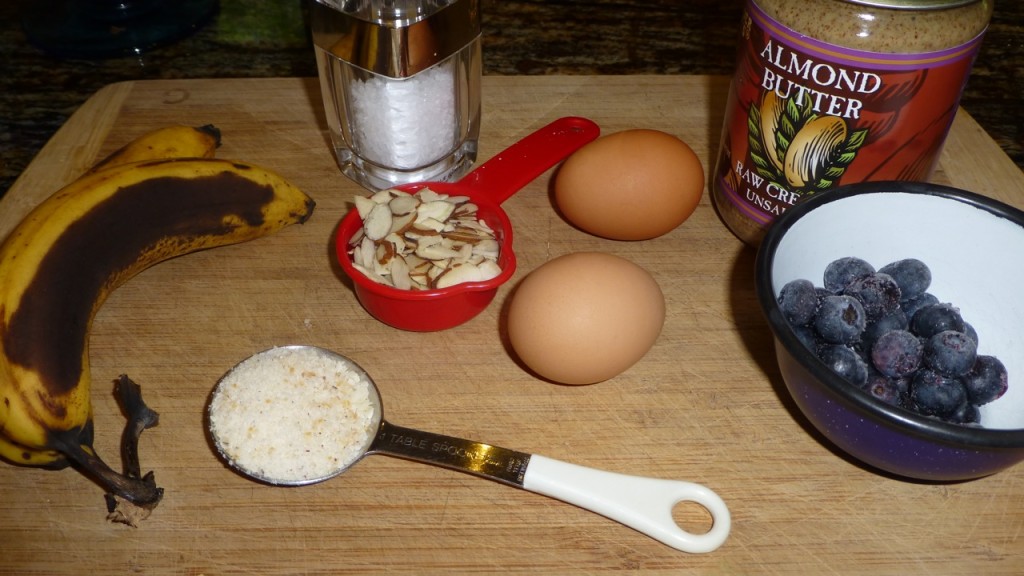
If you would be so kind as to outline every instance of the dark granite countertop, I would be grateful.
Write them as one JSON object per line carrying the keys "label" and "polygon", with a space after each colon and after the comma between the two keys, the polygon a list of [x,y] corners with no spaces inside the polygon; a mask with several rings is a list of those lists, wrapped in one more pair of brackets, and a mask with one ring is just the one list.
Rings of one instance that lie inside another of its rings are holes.
{"label": "dark granite countertop", "polygon": [[[220,11],[191,37],[141,55],[93,61],[57,59],[29,44],[19,22],[30,0],[0,3],[0,195],[7,190],[50,137],[82,103],[104,85],[125,80],[176,78],[316,76],[316,67],[303,16],[301,0],[220,0]],[[481,0],[484,19],[484,74],[516,75],[565,74],[732,74],[736,36],[743,0]],[[1024,113],[1020,110],[1024,84],[1024,4],[1013,0],[996,1],[995,14],[961,103],[1018,165],[1024,168]]]}

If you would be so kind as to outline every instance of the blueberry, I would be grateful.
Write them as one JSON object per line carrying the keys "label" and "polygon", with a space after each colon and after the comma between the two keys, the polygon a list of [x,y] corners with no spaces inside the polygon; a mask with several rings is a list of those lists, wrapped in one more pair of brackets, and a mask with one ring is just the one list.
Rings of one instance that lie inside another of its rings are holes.
{"label": "blueberry", "polygon": [[910,375],[920,367],[923,353],[923,345],[917,337],[908,331],[904,330],[892,330],[882,335],[875,343],[871,350],[871,358],[873,366],[884,376],[892,378],[897,378]]}
{"label": "blueberry", "polygon": [[906,402],[907,381],[902,379],[890,379],[881,374],[876,371],[872,371],[869,375],[866,383],[863,389],[875,398],[894,406],[904,406]]}
{"label": "blueberry", "polygon": [[909,325],[906,315],[900,308],[891,313],[878,319],[874,322],[869,321],[861,338],[863,343],[868,349],[885,333],[894,330],[907,330]]}
{"label": "blueberry", "polygon": [[929,267],[919,259],[908,258],[885,265],[878,272],[886,274],[893,278],[899,286],[903,300],[911,300],[926,292],[931,283],[932,276]]}
{"label": "blueberry", "polygon": [[976,344],[980,344],[978,334],[974,327],[969,323],[965,322],[963,332],[969,337],[974,340]]}
{"label": "blueberry", "polygon": [[861,302],[869,321],[878,319],[898,309],[901,298],[900,289],[895,280],[886,274],[876,273],[860,277],[849,283],[843,291],[844,294],[852,296]]}
{"label": "blueberry", "polygon": [[942,331],[951,330],[963,332],[965,328],[964,321],[957,308],[947,303],[938,303],[921,308],[910,319],[910,330],[922,338],[928,338]]}
{"label": "blueberry", "polygon": [[923,359],[926,366],[947,377],[957,377],[968,373],[974,365],[977,357],[977,343],[964,333],[953,330],[945,330],[934,335],[925,341]]}
{"label": "blueberry", "polygon": [[779,294],[778,301],[780,309],[790,324],[796,326],[808,325],[813,318],[818,306],[818,295],[815,287],[811,281],[804,279],[796,279],[784,285]]}
{"label": "blueberry", "polygon": [[791,326],[791,328],[797,337],[806,348],[815,353],[817,352],[821,345],[817,334],[813,328],[809,326]]}
{"label": "blueberry", "polygon": [[927,292],[907,301],[905,297],[901,302],[901,307],[908,320],[912,319],[916,312],[922,308],[934,304],[938,304],[939,302],[938,298],[932,294]]}
{"label": "blueberry", "polygon": [[975,405],[983,405],[1001,397],[1008,390],[1008,376],[1006,368],[997,357],[979,354],[973,367],[962,379],[970,402]]}
{"label": "blueberry", "polygon": [[833,261],[827,265],[824,274],[824,288],[834,293],[840,293],[852,280],[875,273],[874,267],[863,259],[852,257],[844,257]]}
{"label": "blueberry", "polygon": [[858,354],[848,346],[840,345],[832,345],[823,347],[819,354],[819,358],[834,372],[855,385],[860,386],[864,385],[868,377],[868,366]]}
{"label": "blueberry", "polygon": [[913,407],[920,413],[924,415],[946,418],[956,413],[966,401],[967,395],[965,388],[958,379],[946,377],[932,370],[926,368],[918,371],[910,382],[909,397]]}
{"label": "blueberry", "polygon": [[965,401],[961,405],[955,412],[946,418],[947,421],[958,424],[972,426],[976,426],[980,425],[980,413],[977,407],[969,401]]}
{"label": "blueberry", "polygon": [[814,326],[818,333],[825,341],[835,344],[848,344],[856,342],[866,327],[866,317],[862,306],[859,301],[848,295],[831,295],[822,300],[814,320]]}

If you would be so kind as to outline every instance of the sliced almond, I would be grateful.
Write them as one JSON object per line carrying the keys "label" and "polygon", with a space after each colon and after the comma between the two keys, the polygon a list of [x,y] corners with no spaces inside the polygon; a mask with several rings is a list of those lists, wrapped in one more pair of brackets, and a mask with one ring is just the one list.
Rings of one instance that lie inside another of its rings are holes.
{"label": "sliced almond", "polygon": [[404,290],[408,290],[412,288],[412,280],[410,277],[408,265],[403,257],[399,256],[393,259],[390,268],[390,278],[392,285],[396,288]]}
{"label": "sliced almond", "polygon": [[439,233],[445,230],[446,226],[444,222],[430,217],[420,220],[418,218],[414,226],[420,229],[428,229]]}
{"label": "sliced almond", "polygon": [[470,202],[466,202],[458,206],[453,213],[453,217],[462,218],[472,216],[476,214],[478,210],[478,206],[474,203]]}
{"label": "sliced almond", "polygon": [[481,271],[479,267],[472,264],[465,263],[455,265],[448,269],[434,280],[436,288],[446,288],[460,283],[481,281],[482,277]]}
{"label": "sliced almond", "polygon": [[496,260],[499,255],[500,247],[497,241],[491,238],[487,238],[481,240],[473,246],[473,253],[480,255],[488,259]]}
{"label": "sliced almond", "polygon": [[405,215],[415,212],[421,201],[414,196],[404,193],[393,198],[389,201],[389,206],[393,214],[398,215]]}
{"label": "sliced almond", "polygon": [[498,276],[501,274],[501,268],[494,260],[483,260],[478,266],[481,273],[480,281],[484,281],[489,280]]}
{"label": "sliced almond", "polygon": [[361,219],[365,221],[373,207],[377,204],[367,197],[357,195],[354,199],[355,207]]}
{"label": "sliced almond", "polygon": [[408,230],[415,220],[416,212],[410,212],[403,215],[394,215],[391,225],[391,233],[402,233],[407,230]]}
{"label": "sliced almond", "polygon": [[355,261],[361,265],[368,268],[372,268],[374,259],[375,249],[375,243],[367,237],[364,237],[358,248],[358,255]]}
{"label": "sliced almond", "polygon": [[429,260],[442,260],[454,258],[458,256],[459,253],[439,243],[425,246],[418,246],[415,252],[416,255]]}
{"label": "sliced almond", "polygon": [[358,265],[353,266],[364,275],[368,278],[380,284],[389,285],[391,284],[388,279],[386,279],[382,276],[374,271],[365,267]]}
{"label": "sliced almond", "polygon": [[417,192],[417,196],[419,196],[422,202],[431,202],[444,199],[448,196],[437,193],[429,188],[422,188]]}
{"label": "sliced almond", "polygon": [[387,234],[391,232],[392,216],[387,204],[377,204],[372,208],[364,221],[363,227],[367,238],[375,241],[384,238]]}
{"label": "sliced almond", "polygon": [[443,240],[441,236],[436,234],[426,235],[411,235],[407,233],[406,238],[413,242],[413,252],[415,253],[416,249],[441,244]]}
{"label": "sliced almond", "polygon": [[382,190],[373,194],[370,198],[372,201],[378,204],[385,204],[389,203],[393,196],[391,190]]}
{"label": "sliced almond", "polygon": [[457,250],[458,254],[457,261],[463,263],[467,263],[472,256],[474,248],[472,244],[462,244],[457,246],[457,248],[452,247]]}
{"label": "sliced almond", "polygon": [[406,253],[408,245],[405,238],[399,234],[392,232],[385,237],[382,241],[387,242],[393,245],[395,253],[400,255]]}
{"label": "sliced almond", "polygon": [[457,226],[445,235],[447,237],[457,242],[461,242],[473,244],[477,243],[487,237],[485,234],[477,230],[463,226]]}
{"label": "sliced almond", "polygon": [[356,196],[355,205],[364,225],[350,239],[352,261],[357,269],[375,281],[402,289],[418,290],[450,286],[464,282],[486,280],[501,273],[496,261],[500,247],[491,228],[477,217],[478,206],[466,196],[449,196],[424,188],[413,194],[396,189],[380,191],[368,197]]}
{"label": "sliced almond", "polygon": [[448,270],[447,267],[442,266],[432,265],[427,271],[427,279],[428,285],[432,287],[436,287],[436,282],[437,278],[444,274]]}
{"label": "sliced almond", "polygon": [[416,209],[417,216],[415,222],[420,223],[426,220],[430,219],[442,222],[448,219],[454,211],[455,206],[446,200],[434,200],[436,201],[425,202],[421,203]]}
{"label": "sliced almond", "polygon": [[376,248],[375,255],[377,263],[384,267],[389,266],[391,261],[396,255],[394,243],[384,241],[376,244]]}

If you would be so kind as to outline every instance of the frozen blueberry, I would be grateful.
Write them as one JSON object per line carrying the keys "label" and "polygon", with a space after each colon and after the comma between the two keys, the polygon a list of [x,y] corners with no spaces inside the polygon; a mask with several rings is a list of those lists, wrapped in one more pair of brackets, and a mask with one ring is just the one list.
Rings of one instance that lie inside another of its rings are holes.
{"label": "frozen blueberry", "polygon": [[869,321],[873,321],[898,309],[901,298],[900,288],[892,277],[881,273],[875,273],[855,279],[848,284],[842,293],[852,296],[861,302]]}
{"label": "frozen blueberry", "polygon": [[974,340],[976,344],[980,344],[978,334],[974,327],[969,323],[965,321],[963,332],[969,337]]}
{"label": "frozen blueberry", "polygon": [[980,406],[988,403],[1002,396],[1008,390],[1008,376],[1006,368],[997,357],[979,354],[973,367],[962,379],[969,399],[972,404]]}
{"label": "frozen blueberry", "polygon": [[965,326],[964,321],[958,309],[949,303],[939,303],[920,308],[910,319],[910,330],[922,338],[928,338],[942,331],[951,330],[963,332]]}
{"label": "frozen blueberry", "polygon": [[876,371],[870,371],[867,381],[864,387],[865,391],[876,398],[894,406],[904,406],[906,402],[907,382],[903,379],[890,379],[881,374]]}
{"label": "frozen blueberry", "polygon": [[969,401],[965,401],[961,405],[955,412],[946,418],[947,421],[958,424],[972,426],[980,425],[980,413],[977,407]]}
{"label": "frozen blueberry", "polygon": [[903,300],[911,300],[925,293],[931,283],[932,278],[930,268],[923,262],[912,257],[887,264],[877,271],[886,274],[893,278],[899,286]]}
{"label": "frozen blueberry", "polygon": [[926,368],[918,371],[910,382],[909,395],[913,407],[922,414],[945,419],[956,413],[966,401],[967,397],[966,391],[963,385],[958,379],[946,377],[932,370]]}
{"label": "frozen blueberry", "polygon": [[822,300],[814,320],[814,326],[819,335],[826,341],[835,344],[849,344],[857,341],[866,327],[866,317],[862,306],[859,301],[848,295],[831,295]]}
{"label": "frozen blueberry", "polygon": [[794,333],[804,346],[814,353],[816,353],[821,344],[815,331],[812,327],[804,325],[805,326],[794,326],[790,326]]}
{"label": "frozen blueberry", "polygon": [[819,354],[819,358],[834,372],[857,386],[863,386],[868,379],[868,366],[858,354],[848,346],[840,345],[831,345],[823,348]]}
{"label": "frozen blueberry", "polygon": [[920,367],[924,348],[920,340],[907,330],[892,330],[882,335],[875,343],[871,350],[871,358],[873,366],[883,375],[890,378],[897,378],[911,375]]}
{"label": "frozen blueberry", "polygon": [[844,257],[833,261],[828,264],[824,272],[824,288],[834,293],[839,293],[852,281],[858,278],[872,274],[875,272],[874,266],[862,259],[855,257]]}
{"label": "frozen blueberry", "polygon": [[888,332],[894,330],[904,330],[908,329],[909,323],[905,315],[901,309],[897,309],[891,313],[878,319],[873,322],[869,321],[861,338],[863,343],[868,349],[877,341],[879,337]]}
{"label": "frozen blueberry", "polygon": [[964,375],[971,370],[977,357],[977,343],[963,332],[952,330],[944,330],[927,339],[924,345],[923,361],[926,366],[947,377],[956,377]]}
{"label": "frozen blueberry", "polygon": [[813,283],[805,279],[798,279],[789,282],[783,286],[778,297],[778,302],[781,310],[789,323],[795,326],[800,326],[809,324],[813,318],[818,306],[818,293]]}
{"label": "frozen blueberry", "polygon": [[924,307],[939,303],[938,298],[932,294],[927,292],[907,301],[905,297],[901,302],[901,308],[908,320],[912,319],[916,312]]}

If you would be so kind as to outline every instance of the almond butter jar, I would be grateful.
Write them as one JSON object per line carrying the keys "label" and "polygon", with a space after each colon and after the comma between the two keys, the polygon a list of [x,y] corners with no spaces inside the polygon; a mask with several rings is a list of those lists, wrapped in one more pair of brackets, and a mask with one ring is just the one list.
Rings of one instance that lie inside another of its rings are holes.
{"label": "almond butter jar", "polygon": [[838,185],[865,181],[898,180],[926,181],[934,170],[993,9],[992,0],[747,0],[741,28],[736,69],[730,89],[719,153],[711,184],[713,202],[721,219],[736,236],[748,244],[757,246],[773,219],[806,196],[823,193]]}

